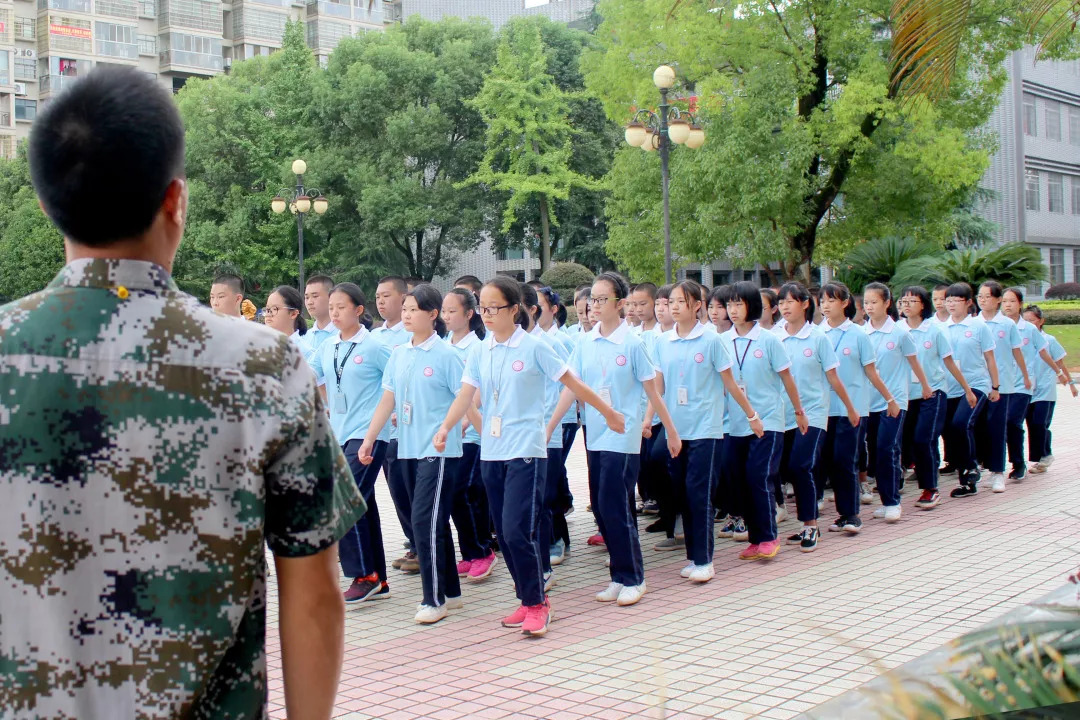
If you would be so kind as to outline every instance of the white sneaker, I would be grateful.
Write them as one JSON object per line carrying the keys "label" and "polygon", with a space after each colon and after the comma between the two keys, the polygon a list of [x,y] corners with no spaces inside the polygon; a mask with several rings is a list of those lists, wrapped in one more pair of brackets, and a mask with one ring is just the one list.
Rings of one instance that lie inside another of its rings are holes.
{"label": "white sneaker", "polygon": [[608,557],[605,558],[605,566],[606,568],[610,568],[611,563],[611,559],[609,555]]}
{"label": "white sneaker", "polygon": [[692,572],[696,566],[691,562],[679,572],[682,578],[689,578]]}
{"label": "white sneaker", "polygon": [[994,493],[1002,493],[1006,491],[1006,481],[1003,473],[992,473],[990,477],[991,483],[991,488]]}
{"label": "white sneaker", "polygon": [[874,494],[867,482],[860,482],[860,498],[861,504],[872,504],[874,498]]}
{"label": "white sneaker", "polygon": [[873,517],[878,519],[882,519],[886,517],[886,513],[887,509],[885,506],[877,507],[873,512]]}
{"label": "white sneaker", "polygon": [[915,479],[915,469],[908,469],[904,471],[903,476],[902,482],[904,483],[909,482]]}
{"label": "white sneaker", "polygon": [[893,506],[888,506],[884,508],[885,511],[883,515],[884,518],[887,523],[894,523],[900,520],[902,513],[902,509],[900,505]]}
{"label": "white sneaker", "polygon": [[624,586],[618,595],[617,604],[620,606],[628,606],[636,604],[646,592],[646,585],[644,581],[639,585],[631,586]]}
{"label": "white sneaker", "polygon": [[825,506],[825,500],[823,499],[818,501],[817,506],[819,513],[823,511]]}
{"label": "white sneaker", "polygon": [[795,494],[793,486],[791,483],[783,483],[783,492],[785,497],[789,498],[794,497]]}
{"label": "white sneaker", "polygon": [[777,505],[776,510],[776,521],[778,524],[788,519],[789,515],[786,505]]}
{"label": "white sneaker", "polygon": [[447,596],[445,599],[445,605],[447,609],[462,609],[464,605],[463,600],[461,596],[454,597]]}
{"label": "white sneaker", "polygon": [[599,593],[596,594],[595,599],[599,602],[614,602],[619,598],[624,586],[619,583],[611,582],[607,588]]}
{"label": "white sneaker", "polygon": [[695,565],[692,570],[688,578],[690,581],[698,583],[705,583],[712,579],[715,575],[713,564],[711,563],[704,565]]}
{"label": "white sneaker", "polygon": [[1029,469],[1029,474],[1041,474],[1047,472],[1047,466],[1040,462],[1035,462]]}
{"label": "white sneaker", "polygon": [[1054,455],[1047,455],[1041,458],[1040,462],[1044,467],[1049,468],[1054,460]]}
{"label": "white sneaker", "polygon": [[544,575],[544,589],[545,593],[549,591],[556,584],[554,572],[552,571]]}
{"label": "white sneaker", "polygon": [[415,621],[420,624],[433,624],[447,617],[448,611],[446,604],[435,607],[425,605],[421,605],[415,616]]}

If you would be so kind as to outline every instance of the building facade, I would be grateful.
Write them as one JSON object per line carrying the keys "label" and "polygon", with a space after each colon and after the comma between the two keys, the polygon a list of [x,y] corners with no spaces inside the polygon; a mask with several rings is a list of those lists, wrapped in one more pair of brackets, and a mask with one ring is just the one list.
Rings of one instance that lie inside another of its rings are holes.
{"label": "building facade", "polygon": [[191,77],[205,77],[227,72],[234,61],[267,54],[280,47],[286,21],[290,18],[305,21],[308,43],[322,63],[342,38],[385,29],[382,0],[234,0],[227,2],[220,0],[0,0],[0,156],[12,157],[18,140],[26,136],[37,112],[57,93],[97,66],[120,65],[132,66],[159,79],[162,84],[176,91]]}
{"label": "building facade", "polygon": [[434,21],[447,17],[471,18],[476,17],[487,19],[498,29],[515,16],[543,15],[555,21],[577,26],[583,25],[595,6],[595,0],[391,0],[386,3],[386,14],[388,22],[399,22],[414,15]]}
{"label": "building facade", "polygon": [[1009,59],[1009,81],[987,127],[997,136],[998,149],[981,184],[996,195],[980,209],[982,215],[997,225],[996,240],[1001,243],[1022,241],[1038,247],[1050,272],[1049,282],[1032,284],[1028,294],[1037,299],[1052,285],[1080,280],[1080,61],[1035,61],[1034,48],[1029,48],[1012,54]]}

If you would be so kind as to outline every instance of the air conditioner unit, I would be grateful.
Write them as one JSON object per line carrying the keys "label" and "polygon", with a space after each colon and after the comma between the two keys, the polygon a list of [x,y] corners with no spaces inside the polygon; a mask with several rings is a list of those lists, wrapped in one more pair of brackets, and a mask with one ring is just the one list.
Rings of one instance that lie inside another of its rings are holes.
{"label": "air conditioner unit", "polygon": [[14,92],[15,95],[26,95],[26,83],[18,82],[13,83],[15,89]]}

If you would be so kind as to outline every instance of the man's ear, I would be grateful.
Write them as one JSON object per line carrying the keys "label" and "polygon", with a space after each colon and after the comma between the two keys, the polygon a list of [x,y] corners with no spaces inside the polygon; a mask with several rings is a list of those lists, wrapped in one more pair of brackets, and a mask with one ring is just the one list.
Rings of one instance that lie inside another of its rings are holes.
{"label": "man's ear", "polygon": [[182,227],[185,223],[186,217],[188,198],[188,192],[186,181],[181,178],[176,178],[171,182],[166,191],[163,207],[170,220],[177,225]]}

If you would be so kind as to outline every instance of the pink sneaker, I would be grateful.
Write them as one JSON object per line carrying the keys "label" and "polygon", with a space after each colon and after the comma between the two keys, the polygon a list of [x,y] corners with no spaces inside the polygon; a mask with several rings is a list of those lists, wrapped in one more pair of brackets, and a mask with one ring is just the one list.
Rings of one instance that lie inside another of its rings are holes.
{"label": "pink sneaker", "polygon": [[497,562],[497,557],[494,552],[491,552],[488,557],[472,561],[468,574],[468,581],[478,581],[488,578],[491,574]]}
{"label": "pink sneaker", "polygon": [[592,546],[603,546],[606,544],[601,534],[596,534],[589,537],[587,541],[587,545]]}
{"label": "pink sneaker", "polygon": [[550,622],[553,618],[553,614],[551,610],[550,602],[546,599],[543,604],[526,608],[526,615],[523,624],[521,625],[523,634],[528,636],[537,637],[543,636],[547,632]]}
{"label": "pink sneaker", "polygon": [[779,540],[774,540],[772,541],[768,541],[759,545],[759,549],[757,559],[769,559],[775,557],[779,548]]}
{"label": "pink sneaker", "polygon": [[457,572],[460,577],[464,577],[468,576],[474,562],[470,560],[462,560],[457,563]]}
{"label": "pink sneaker", "polygon": [[510,615],[506,617],[502,620],[502,627],[515,628],[522,626],[526,618],[528,609],[523,605],[518,608]]}
{"label": "pink sneaker", "polygon": [[744,549],[739,555],[739,559],[744,560],[753,560],[759,557],[761,545],[756,544],[751,544]]}

